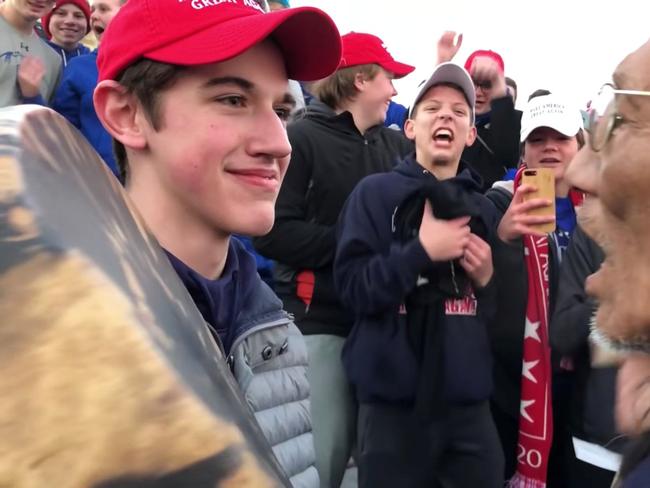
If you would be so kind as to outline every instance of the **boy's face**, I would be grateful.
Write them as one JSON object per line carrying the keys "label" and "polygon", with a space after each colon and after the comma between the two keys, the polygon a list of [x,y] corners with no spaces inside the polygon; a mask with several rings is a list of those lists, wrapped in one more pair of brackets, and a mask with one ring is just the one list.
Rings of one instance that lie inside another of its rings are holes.
{"label": "boy's face", "polygon": [[415,141],[417,161],[422,164],[436,166],[446,166],[452,164],[458,164],[462,152],[466,145],[471,145],[474,141],[476,134],[476,130],[471,124],[470,119],[471,115],[470,108],[464,96],[460,90],[446,85],[438,85],[430,88],[420,100],[412,119],[407,120],[405,126],[405,133],[408,138]]}
{"label": "boy's face", "polygon": [[386,115],[391,99],[398,94],[393,85],[394,75],[381,68],[374,78],[362,81],[362,90],[357,94],[356,101],[367,115],[369,120],[373,121],[375,125],[383,124],[386,118]]}
{"label": "boy's face", "polygon": [[[597,299],[599,305],[596,317],[597,326],[610,336],[617,339],[650,341],[650,308],[648,302],[650,291],[650,255],[647,250],[650,245],[650,200],[647,195],[650,184],[650,96],[619,94],[591,132],[596,134],[600,152],[594,152],[588,143],[581,149],[567,170],[567,179],[575,186],[590,194],[579,214],[584,229],[604,248],[606,258],[600,270],[587,279],[586,290]],[[617,89],[650,91],[650,41],[627,57],[616,69],[613,79]],[[605,130],[616,114],[621,117],[611,132],[608,139],[604,139]]]}
{"label": "boy's face", "polygon": [[525,142],[523,159],[529,169],[545,168],[549,168],[553,170],[556,182],[562,181],[567,167],[578,150],[578,145],[577,138],[567,136],[549,127],[539,127],[530,133]]}
{"label": "boy's face", "polygon": [[121,0],[95,0],[91,2],[91,9],[90,26],[98,41],[101,41],[104,32],[110,23],[112,19],[118,12],[121,7]]}
{"label": "boy's face", "polygon": [[55,0],[6,0],[6,5],[16,11],[18,15],[28,22],[34,22],[49,13],[55,5]]}
{"label": "boy's face", "polygon": [[[151,183],[162,189],[162,209],[171,207],[189,218],[222,234],[263,235],[273,226],[275,202],[288,165],[291,149],[286,132],[286,123],[295,102],[288,91],[288,81],[283,58],[278,48],[270,41],[265,41],[231,60],[187,69],[171,87],[160,94],[160,125],[156,132],[147,121],[143,122],[148,162],[157,181]],[[138,165],[131,165],[133,182],[138,178]]]}
{"label": "boy's face", "polygon": [[70,47],[76,46],[86,34],[87,24],[86,18],[82,10],[74,4],[64,4],[55,10],[51,18],[49,27],[52,34],[52,39],[61,46]]}

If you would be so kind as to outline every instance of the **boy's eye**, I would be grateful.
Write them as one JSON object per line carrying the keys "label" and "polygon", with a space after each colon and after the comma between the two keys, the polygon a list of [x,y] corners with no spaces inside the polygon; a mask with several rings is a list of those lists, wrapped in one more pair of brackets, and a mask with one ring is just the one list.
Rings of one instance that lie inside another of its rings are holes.
{"label": "boy's eye", "polygon": [[228,106],[235,107],[241,107],[245,106],[245,98],[237,95],[230,95],[217,98],[217,102],[221,103]]}
{"label": "boy's eye", "polygon": [[275,109],[275,111],[278,116],[282,121],[286,122],[289,120],[291,113],[291,109],[286,107],[279,107]]}

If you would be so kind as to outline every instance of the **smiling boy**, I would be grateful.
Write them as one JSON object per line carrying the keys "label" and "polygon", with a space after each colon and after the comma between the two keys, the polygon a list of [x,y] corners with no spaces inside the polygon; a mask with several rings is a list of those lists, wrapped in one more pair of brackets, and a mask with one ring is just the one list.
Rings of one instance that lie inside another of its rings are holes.
{"label": "smiling boy", "polygon": [[[119,177],[119,173],[113,152],[112,139],[101,124],[95,112],[93,101],[93,94],[98,80],[97,55],[97,50],[87,55],[78,56],[68,62],[64,70],[61,81],[56,91],[52,106],[56,111],[60,113],[72,124],[79,129],[115,175]],[[90,28],[100,45],[103,33],[126,0],[93,0],[90,9]]]}
{"label": "smiling boy", "polygon": [[168,0],[131,0],[122,8],[104,34],[98,58],[99,82],[93,98],[98,116],[116,142],[116,153],[128,194],[158,240],[216,338],[222,345],[232,371],[279,461],[295,486],[318,487],[311,428],[306,346],[291,317],[282,308],[281,302],[256,274],[254,258],[230,234],[262,235],[273,225],[275,201],[292,152],[286,135],[286,122],[294,103],[288,89],[288,79],[309,80],[325,77],[337,67],[340,56],[340,35],[330,18],[315,8],[292,9],[265,14],[255,1],[199,2]]}

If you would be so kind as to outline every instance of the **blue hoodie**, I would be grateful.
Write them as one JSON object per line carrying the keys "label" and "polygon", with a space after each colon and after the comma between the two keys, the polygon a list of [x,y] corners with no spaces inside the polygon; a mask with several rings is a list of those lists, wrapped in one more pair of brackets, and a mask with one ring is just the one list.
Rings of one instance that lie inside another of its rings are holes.
{"label": "blue hoodie", "polygon": [[[406,330],[405,298],[419,286],[419,278],[434,266],[416,236],[405,243],[396,237],[395,217],[401,204],[435,177],[421,166],[411,157],[402,162],[395,170],[366,177],[358,185],[348,199],[340,218],[334,276],[340,298],[355,315],[354,327],[343,351],[343,362],[350,380],[355,387],[360,402],[384,402],[409,405],[414,402],[420,374],[420,365],[412,346],[400,331]],[[479,402],[487,399],[491,392],[491,358],[485,323],[493,312],[493,284],[489,284],[484,290],[474,290],[479,303],[466,308],[468,297],[446,304],[440,313],[443,323],[430,325],[443,329],[442,379],[445,391],[441,393],[450,404]],[[488,232],[488,240],[494,239],[498,216],[491,203],[477,191],[468,190],[471,201],[477,204]],[[476,176],[464,169],[453,179],[466,188],[479,188]]]}
{"label": "blue hoodie", "polygon": [[119,180],[119,171],[114,157],[111,136],[104,128],[97,117],[93,103],[93,94],[98,80],[98,69],[96,64],[97,52],[95,49],[91,54],[78,56],[70,60],[63,72],[62,78],[53,100],[52,108],[61,114],[82,133]]}
{"label": "blue hoodie", "polygon": [[90,54],[91,52],[89,48],[80,43],[79,43],[77,47],[70,50],[67,50],[51,41],[50,39],[46,42],[61,56],[64,69],[66,67],[71,59],[78,56]]}

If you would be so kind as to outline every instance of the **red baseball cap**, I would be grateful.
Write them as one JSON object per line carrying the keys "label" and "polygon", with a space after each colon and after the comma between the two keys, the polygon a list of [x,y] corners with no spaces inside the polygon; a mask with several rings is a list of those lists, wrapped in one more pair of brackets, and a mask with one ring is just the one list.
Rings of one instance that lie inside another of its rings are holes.
{"label": "red baseball cap", "polygon": [[177,65],[190,66],[225,61],[241,54],[269,36],[277,43],[283,53],[289,79],[305,81],[320,79],[329,75],[337,68],[341,53],[340,35],[332,19],[319,9],[311,7],[294,8],[265,13],[255,0],[129,0],[114,17],[103,36],[98,55],[99,80],[116,79],[124,69],[140,58]]}
{"label": "red baseball cap", "polygon": [[497,53],[493,51],[489,50],[477,50],[470,55],[466,61],[464,66],[467,71],[471,73],[471,67],[476,57],[488,57],[494,60],[498,64],[501,73],[504,73],[504,62],[502,57]]}
{"label": "red baseball cap", "polygon": [[87,0],[58,0],[55,5],[53,9],[46,15],[41,19],[41,23],[44,31],[49,40],[52,38],[52,34],[49,28],[49,23],[54,12],[63,5],[70,4],[77,6],[83,13],[86,19],[87,26],[86,27],[86,34],[90,33],[90,19],[91,13],[89,4]]}
{"label": "red baseball cap", "polygon": [[380,38],[371,34],[351,32],[342,36],[342,45],[343,51],[339,68],[343,68],[366,64],[376,64],[395,75],[395,78],[400,78],[405,76],[414,71],[415,67],[395,61]]}

